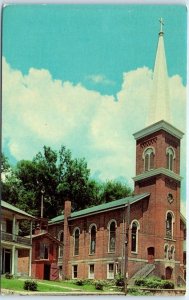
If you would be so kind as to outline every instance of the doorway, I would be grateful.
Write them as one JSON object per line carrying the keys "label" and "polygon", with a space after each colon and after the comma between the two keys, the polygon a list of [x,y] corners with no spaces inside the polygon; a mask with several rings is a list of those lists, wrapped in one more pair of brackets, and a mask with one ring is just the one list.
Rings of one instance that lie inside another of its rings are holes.
{"label": "doorway", "polygon": [[7,273],[9,273],[10,275],[11,271],[11,251],[12,250],[3,248],[2,251],[2,274]]}
{"label": "doorway", "polygon": [[50,280],[50,269],[51,265],[49,264],[44,264],[44,278],[42,279],[46,280]]}
{"label": "doorway", "polygon": [[167,267],[165,270],[165,276],[166,280],[170,280],[172,278],[172,274],[173,270],[171,267]]}
{"label": "doorway", "polygon": [[154,247],[150,247],[147,249],[148,257],[148,263],[154,263],[155,249]]}

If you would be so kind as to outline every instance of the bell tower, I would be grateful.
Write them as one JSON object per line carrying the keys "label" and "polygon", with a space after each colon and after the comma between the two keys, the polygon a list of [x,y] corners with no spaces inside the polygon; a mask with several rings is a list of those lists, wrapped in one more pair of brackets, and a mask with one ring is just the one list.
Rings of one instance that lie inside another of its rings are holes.
{"label": "bell tower", "polygon": [[184,134],[171,124],[169,91],[167,69],[164,45],[163,19],[160,20],[161,25],[159,35],[154,70],[152,91],[151,102],[149,106],[149,111],[148,126],[134,134],[136,142],[136,176],[133,178],[135,187],[135,194],[140,194],[146,192],[150,192],[150,197],[148,205],[148,209],[144,212],[144,223],[148,225],[143,226],[143,233],[145,243],[146,251],[144,258],[148,259],[148,249],[153,249],[154,257],[154,262],[156,266],[157,275],[163,274],[167,279],[176,279],[177,274],[180,267],[180,263],[182,255],[182,245],[180,235],[180,186],[181,182],[180,169],[180,142]]}

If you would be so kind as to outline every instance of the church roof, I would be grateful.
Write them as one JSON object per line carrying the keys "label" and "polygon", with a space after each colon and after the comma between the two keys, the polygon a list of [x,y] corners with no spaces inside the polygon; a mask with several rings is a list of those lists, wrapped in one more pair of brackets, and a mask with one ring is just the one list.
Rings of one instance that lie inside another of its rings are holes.
{"label": "church roof", "polygon": [[147,124],[148,125],[155,123],[161,120],[167,121],[167,122],[171,123],[170,109],[170,105],[169,100],[170,102],[168,76],[166,58],[164,44],[164,34],[162,24],[164,26],[162,18],[160,21],[161,25],[161,29],[160,29],[157,49],[155,61],[153,77],[152,92],[150,106],[150,111],[149,118]]}
{"label": "church roof", "polygon": [[134,138],[137,140],[155,132],[156,132],[160,130],[164,130],[169,133],[176,137],[176,138],[181,139],[183,137],[184,133],[175,127],[163,120],[160,121],[155,123],[133,134]]}
{"label": "church roof", "polygon": [[[99,205],[87,208],[79,211],[73,212],[71,214],[69,218],[69,220],[82,217],[89,215],[100,213],[106,211],[112,210],[124,207],[128,205],[128,203],[132,204],[145,198],[149,196],[151,194],[149,193],[145,193],[137,195],[127,197],[117,200],[113,201]],[[61,215],[54,218],[49,221],[49,225],[56,223],[62,222],[64,219],[64,215]]]}

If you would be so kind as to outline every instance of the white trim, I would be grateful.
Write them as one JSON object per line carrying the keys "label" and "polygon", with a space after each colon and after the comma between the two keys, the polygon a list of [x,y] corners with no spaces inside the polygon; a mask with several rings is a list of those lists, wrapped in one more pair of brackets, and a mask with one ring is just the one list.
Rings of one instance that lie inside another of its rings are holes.
{"label": "white trim", "polygon": [[32,273],[31,275],[32,271],[32,249],[30,249],[29,252],[29,277],[31,277]]}
{"label": "white trim", "polygon": [[169,152],[169,149],[173,151],[173,159],[177,158],[176,157],[174,148],[172,146],[168,146],[166,149],[166,156]]}
{"label": "white trim", "polygon": [[[168,258],[169,246],[166,242],[166,244],[164,244],[164,257],[167,261]],[[165,254],[165,249],[167,246],[166,255]]]}
{"label": "white trim", "polygon": [[116,247],[116,233],[117,223],[115,219],[111,219],[108,223],[107,227],[108,231],[108,253],[115,253],[116,249],[114,251],[110,251],[110,227],[112,223],[115,223],[115,249]]}
{"label": "white trim", "polygon": [[164,130],[179,139],[181,139],[183,137],[184,133],[179,130],[178,129],[167,122],[166,122],[163,120],[160,121],[145,128],[133,134],[134,138],[137,140],[151,134],[160,130]]}
{"label": "white trim", "polygon": [[[170,253],[173,254],[171,256],[171,260],[174,260],[175,258],[175,246],[174,245],[170,245]],[[172,248],[173,250],[172,252],[171,250]]]}
{"label": "white trim", "polygon": [[137,224],[136,239],[136,251],[132,251],[131,249],[131,253],[136,254],[138,254],[138,234],[139,236],[138,232],[140,229],[140,224],[138,220],[134,219],[134,221],[133,219],[130,225],[131,233],[131,248],[132,246],[132,229],[133,223],[136,223]]}
{"label": "white trim", "polygon": [[[115,267],[114,262],[108,262],[107,265],[107,279],[114,279],[115,275],[114,277],[114,271]],[[112,266],[113,264],[113,270],[111,273],[109,267],[111,263]]]}
{"label": "white trim", "polygon": [[[166,217],[165,222],[167,222],[167,217],[169,213],[171,214],[172,218],[172,226],[171,239],[173,239],[174,233],[174,226],[173,226],[175,222],[175,218],[174,213],[170,210],[169,209],[166,213]],[[166,226],[166,234],[167,232],[167,224],[165,224]]]}
{"label": "white trim", "polygon": [[[88,278],[90,279],[94,279],[95,277],[95,265],[96,264],[92,263],[88,265]],[[93,266],[94,266],[94,273],[91,273],[90,271],[90,267]]]}
{"label": "white trim", "polygon": [[97,234],[97,225],[94,223],[92,223],[89,227],[90,240],[89,245],[89,255],[95,255],[96,251],[96,235],[95,237],[95,252],[93,253],[91,253],[91,230],[94,226],[96,230],[96,234]]}
{"label": "white trim", "polygon": [[[58,240],[62,242],[64,241],[64,231],[62,230],[60,230],[58,234]],[[60,245],[58,248],[58,258],[62,258],[64,256],[62,255],[61,257],[60,253],[62,249],[62,253],[63,251],[63,245]],[[61,234],[63,234],[63,241],[60,240]]]}
{"label": "white trim", "polygon": [[136,176],[132,178],[135,182],[141,180],[154,176],[161,174],[166,175],[164,176],[170,177],[180,182],[182,179],[183,178],[179,175],[175,173],[174,172],[162,167],[160,168],[154,169],[147,172],[145,172]]}
{"label": "white trim", "polygon": [[73,231],[73,235],[72,233],[73,237],[73,256],[78,256],[79,255],[79,251],[78,249],[78,254],[75,254],[75,234],[76,230],[79,230],[79,238],[80,236],[80,228],[79,227],[75,227]]}
{"label": "white trim", "polygon": [[117,228],[117,221],[114,219],[112,219],[108,222],[107,229],[110,230],[110,226],[112,222],[115,222],[115,228]]}
{"label": "white trim", "polygon": [[97,231],[97,225],[95,223],[91,223],[93,224],[90,224],[89,229],[89,234],[91,234],[91,230],[94,225],[96,229],[96,233]]}
{"label": "white trim", "polygon": [[[142,157],[144,161],[143,169],[145,173],[146,172],[147,172],[154,169],[154,165],[153,168],[150,168],[151,162],[150,157],[151,159],[151,154],[152,152],[155,157],[155,148],[152,146],[148,146],[150,147],[145,148],[143,152]],[[147,167],[147,169],[145,163],[146,161],[146,156],[148,156]],[[151,150],[151,152],[150,153],[146,153],[147,151],[150,152],[147,150]]]}
{"label": "white trim", "polygon": [[[80,263],[85,263],[92,264],[96,262],[102,262],[106,264],[109,263],[111,263],[110,258],[111,257],[106,257],[108,258],[94,258],[93,260],[93,258],[82,260],[77,260],[78,265]],[[148,262],[148,260],[147,259],[133,258],[129,257],[128,259],[129,261],[144,262]],[[115,259],[120,261],[121,263],[122,261],[122,256],[117,257],[116,255]],[[68,263],[70,263],[74,265],[76,261],[73,259],[71,260],[69,260]]]}
{"label": "white trim", "polygon": [[12,251],[12,259],[11,272],[12,275],[15,275],[15,246],[13,246]]}
{"label": "white trim", "polygon": [[[78,278],[78,264],[73,264],[72,267],[72,279],[77,279]],[[77,268],[77,277],[74,277],[74,266],[76,266]]]}
{"label": "white trim", "polygon": [[[166,166],[168,170],[171,170],[169,171],[173,172],[174,166],[174,161],[176,157],[174,148],[171,146],[170,146],[166,148],[166,156],[168,156],[168,165]],[[171,153],[173,157],[172,158],[172,168],[170,168],[171,164]]]}
{"label": "white trim", "polygon": [[172,216],[173,223],[175,223],[175,217],[174,213],[170,210],[167,210],[166,213],[166,219],[167,221],[167,216],[169,212]]}

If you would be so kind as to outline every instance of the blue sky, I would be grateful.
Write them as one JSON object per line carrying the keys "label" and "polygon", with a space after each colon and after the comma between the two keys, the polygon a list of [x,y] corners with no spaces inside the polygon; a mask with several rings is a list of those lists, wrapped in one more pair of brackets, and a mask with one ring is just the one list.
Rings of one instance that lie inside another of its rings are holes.
{"label": "blue sky", "polygon": [[[74,156],[86,157],[93,176],[102,180],[119,178],[126,180],[131,186],[135,170],[135,142],[132,134],[145,126],[145,122],[148,112],[148,101],[150,101],[150,88],[160,25],[158,20],[162,16],[164,20],[165,45],[172,105],[173,124],[185,132],[185,96],[186,74],[186,8],[182,6],[110,5],[26,5],[11,5],[6,7],[3,12],[3,110],[3,150],[12,162],[22,159],[31,159],[37,152],[42,150],[44,144],[58,150],[62,143],[72,150]],[[182,161],[181,168],[181,173],[185,178],[185,167]],[[181,197],[185,200],[185,187]],[[186,157],[184,148],[181,157]],[[182,148],[186,147],[184,138]]]}

